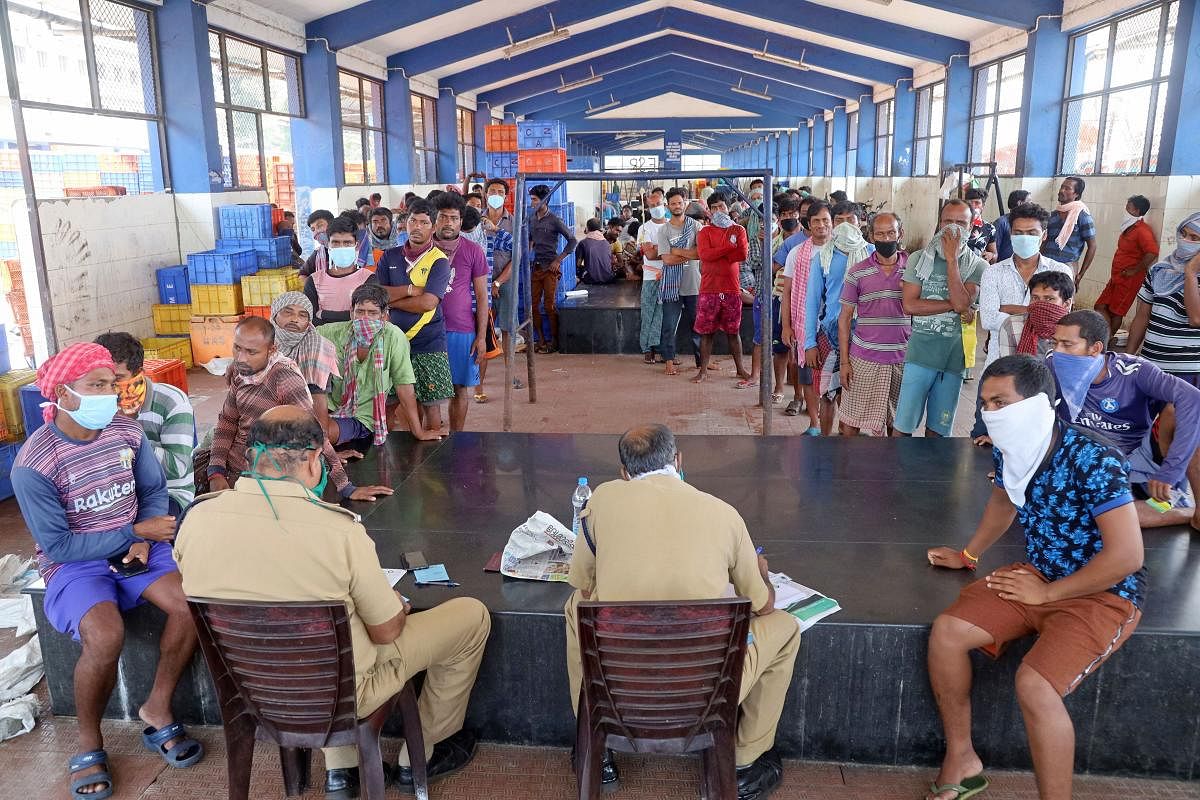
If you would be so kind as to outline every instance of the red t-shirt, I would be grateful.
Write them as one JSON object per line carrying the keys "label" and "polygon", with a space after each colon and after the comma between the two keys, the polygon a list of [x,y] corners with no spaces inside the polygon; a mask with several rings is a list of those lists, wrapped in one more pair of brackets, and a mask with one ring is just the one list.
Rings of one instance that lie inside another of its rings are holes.
{"label": "red t-shirt", "polygon": [[1151,228],[1143,221],[1139,221],[1120,234],[1112,264],[1113,274],[1117,275],[1121,271],[1136,266],[1147,253],[1157,253],[1159,248]]}
{"label": "red t-shirt", "polygon": [[[740,291],[740,265],[748,256],[748,246],[746,230],[742,226],[735,224],[727,228],[721,228],[715,225],[710,224],[703,227],[697,235],[697,247],[700,263],[701,281],[699,291],[703,293],[727,293]],[[732,235],[734,242],[730,241]]]}

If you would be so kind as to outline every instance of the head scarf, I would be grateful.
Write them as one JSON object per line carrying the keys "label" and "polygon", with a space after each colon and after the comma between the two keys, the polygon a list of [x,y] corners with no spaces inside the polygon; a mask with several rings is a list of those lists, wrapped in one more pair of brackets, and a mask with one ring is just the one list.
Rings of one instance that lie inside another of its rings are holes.
{"label": "head scarf", "polygon": [[144,373],[140,373],[117,383],[118,393],[118,406],[120,413],[126,416],[136,417],[144,405],[148,387]]}
{"label": "head scarf", "polygon": [[[304,293],[292,291],[282,294],[273,301],[271,307],[271,321],[275,328],[277,346],[281,354],[294,361],[304,376],[307,383],[322,389],[328,387],[330,377],[341,377],[334,345],[319,334],[311,322],[313,314],[311,301]],[[289,332],[275,322],[275,318],[282,309],[289,306],[299,306],[309,313],[310,321],[308,328],[302,333]]]}
{"label": "head scarf", "polygon": [[1166,259],[1157,263],[1150,269],[1149,278],[1155,295],[1170,295],[1182,290],[1186,266],[1195,252],[1194,247],[1190,253],[1187,248],[1182,247],[1182,235],[1186,228],[1200,234],[1200,211],[1192,214],[1181,222],[1176,229],[1176,248]]}
{"label": "head scarf", "polygon": [[1017,352],[1036,356],[1038,352],[1038,340],[1052,339],[1054,335],[1056,325],[1066,314],[1070,312],[1070,308],[1046,301],[1033,301],[1028,308],[1027,319],[1023,328],[1017,347]]}
{"label": "head scarf", "polygon": [[366,349],[373,369],[369,371],[366,383],[361,389],[372,394],[373,442],[378,446],[387,440],[388,430],[386,408],[387,384],[384,379],[385,367],[383,350],[379,335],[386,323],[382,320],[356,319],[351,321],[350,338],[343,360],[345,383],[341,402],[333,417],[353,419],[357,410],[359,389],[356,366],[358,348]]}
{"label": "head scarf", "polygon": [[734,223],[734,221],[728,213],[718,211],[711,214],[710,221],[715,226],[723,229],[731,227]]}
{"label": "head scarf", "polygon": [[115,364],[109,351],[103,346],[89,342],[83,342],[70,345],[43,363],[37,371],[36,383],[43,397],[50,401],[42,405],[43,420],[48,423],[53,419],[57,405],[55,392],[58,386],[72,383],[94,369],[105,368],[115,371]]}
{"label": "head scarf", "polygon": [[841,223],[834,229],[832,238],[818,250],[819,263],[824,273],[828,274],[835,249],[847,255],[848,266],[853,266],[867,259],[872,251],[871,247],[865,240],[859,228],[848,223]]}

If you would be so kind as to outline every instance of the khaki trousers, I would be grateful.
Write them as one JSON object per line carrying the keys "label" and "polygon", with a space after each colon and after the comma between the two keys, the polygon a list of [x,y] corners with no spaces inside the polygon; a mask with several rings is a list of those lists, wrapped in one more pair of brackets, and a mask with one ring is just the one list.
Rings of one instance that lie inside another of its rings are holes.
{"label": "khaki trousers", "polygon": [[[374,667],[357,676],[357,711],[360,718],[368,716],[399,691],[412,676],[422,671],[427,673],[418,703],[426,758],[432,757],[434,745],[461,729],[490,628],[490,616],[485,606],[476,599],[463,597],[450,600],[432,609],[409,616],[399,637],[391,644],[378,646],[378,659]],[[357,747],[324,748],[326,769],[354,767],[358,765]],[[411,765],[406,746],[400,752],[399,763],[404,766]]]}
{"label": "khaki trousers", "polygon": [[[747,766],[772,747],[800,644],[800,630],[796,619],[781,610],[768,615],[752,617],[750,625],[751,640],[747,648],[739,699],[740,714],[736,739],[735,758],[737,766]],[[564,609],[566,621],[566,655],[572,707],[576,713],[582,678],[582,668],[577,627],[577,604],[584,599],[579,591],[574,591]]]}

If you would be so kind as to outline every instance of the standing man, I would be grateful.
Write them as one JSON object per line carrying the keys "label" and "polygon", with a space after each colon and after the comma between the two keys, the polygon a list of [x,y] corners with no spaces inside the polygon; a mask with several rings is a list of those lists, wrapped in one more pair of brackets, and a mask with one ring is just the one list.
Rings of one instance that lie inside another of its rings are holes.
{"label": "standing man", "polygon": [[646,364],[654,364],[654,351],[658,349],[661,357],[662,319],[663,306],[659,302],[659,280],[664,265],[658,249],[658,236],[669,213],[664,201],[664,189],[655,186],[648,195],[649,218],[639,229],[637,244],[641,248],[643,263],[640,305],[640,320],[639,343]]}
{"label": "standing man", "polygon": [[1149,269],[1157,261],[1159,246],[1153,232],[1143,219],[1150,208],[1150,201],[1142,195],[1135,195],[1128,199],[1115,253],[1113,259],[1111,276],[1096,302],[1094,309],[1106,317],[1110,331],[1115,335],[1122,325],[1124,316],[1132,305]]}
{"label": "standing man", "polygon": [[48,402],[42,413],[46,422],[21,447],[10,474],[13,488],[27,526],[36,543],[37,566],[46,586],[44,606],[47,619],[57,631],[70,635],[83,646],[73,677],[80,753],[69,759],[72,797],[109,797],[115,789],[108,756],[103,747],[100,719],[115,684],[124,637],[123,613],[148,600],[168,615],[160,637],[160,655],[151,692],[137,713],[144,724],[143,744],[173,767],[188,767],[201,759],[205,749],[174,721],[170,698],[195,649],[196,635],[169,543],[174,538],[175,518],[168,515],[168,485],[148,439],[137,422],[118,413],[115,365],[107,348],[95,343],[76,343],[44,362],[37,372],[37,385]]}
{"label": "standing man", "polygon": [[809,273],[804,326],[804,347],[806,364],[813,372],[814,383],[819,382],[819,416],[822,435],[831,435],[837,400],[840,393],[840,378],[837,362],[839,354],[838,331],[843,283],[847,269],[867,259],[874,249],[863,237],[859,221],[859,207],[855,204],[843,200],[832,208],[834,226],[831,238],[815,251]]}
{"label": "standing man", "polygon": [[[996,219],[992,224],[994,229],[994,238],[988,248],[995,256],[991,263],[1007,260],[1012,257],[1011,228],[1009,215],[1005,214]],[[1010,213],[1019,206],[1027,202],[1030,192],[1018,189],[1010,192],[1007,201],[1007,208]]]}
{"label": "standing man", "polygon": [[463,430],[472,394],[480,382],[480,366],[486,359],[486,333],[488,322],[489,270],[485,252],[480,246],[460,235],[465,204],[461,195],[447,191],[435,201],[437,216],[436,246],[450,258],[450,279],[444,299],[444,315],[447,349],[454,394],[450,401],[449,418],[451,432]]}
{"label": "standing man", "polygon": [[659,301],[662,306],[662,325],[660,351],[665,363],[665,374],[669,376],[677,375],[676,343],[677,331],[681,319],[690,302],[693,320],[685,322],[693,332],[693,344],[697,368],[699,367],[700,351],[699,335],[694,333],[695,300],[699,290],[699,269],[695,260],[698,256],[696,242],[700,228],[699,223],[684,214],[687,204],[686,195],[681,187],[674,187],[665,194],[670,217],[658,232],[657,249],[664,266],[659,283]]}
{"label": "standing man", "polygon": [[[810,424],[805,435],[821,436],[818,393],[813,374],[799,353],[798,345],[804,342],[806,331],[806,317],[807,295],[813,255],[831,240],[833,228],[830,206],[822,201],[814,201],[809,205],[807,220],[810,238],[792,249],[787,256],[783,274],[785,278],[782,311],[782,341],[790,350],[789,356],[797,365],[797,379],[802,388]],[[784,412],[791,417],[800,414],[800,405],[794,401]]]}
{"label": "standing man", "polygon": [[312,274],[318,269],[324,269],[328,261],[328,254],[326,250],[328,243],[328,237],[327,232],[328,226],[335,218],[331,211],[324,209],[317,209],[310,213],[306,221],[314,240],[314,248],[300,270],[300,276],[307,276]]}
{"label": "standing man", "polygon": [[[280,354],[294,363],[304,377],[313,401],[315,415],[327,431],[330,427],[330,421],[327,396],[332,380],[340,376],[336,350],[327,338],[321,336],[312,324],[313,308],[310,299],[301,292],[285,292],[273,301],[271,307],[271,322],[275,329],[275,342]],[[330,441],[336,446],[337,440],[331,436]]]}
{"label": "standing man", "polygon": [[[1051,215],[1048,228],[1048,236],[1041,252],[1056,261],[1076,267],[1075,279],[1077,286],[1091,265],[1096,253],[1095,230],[1094,221],[1082,199],[1086,182],[1081,178],[1073,176],[1064,179],[1059,189],[1058,198],[1059,205]],[[1082,264],[1077,264],[1082,252],[1083,258]]]}
{"label": "standing man", "polygon": [[739,273],[740,288],[747,291],[756,291],[762,282],[764,260],[762,242],[763,223],[761,215],[764,192],[764,182],[760,179],[755,179],[750,182],[749,195],[750,206],[746,208],[746,214],[740,218],[740,224],[746,229],[748,241],[748,255]]}
{"label": "standing man", "polygon": [[[312,399],[307,390],[306,380],[294,363],[279,354],[274,338],[274,329],[271,323],[259,317],[244,317],[235,330],[233,350],[234,360],[230,367],[228,391],[214,429],[207,474],[210,491],[222,491],[234,485],[247,465],[246,451],[249,428],[262,413],[276,405],[297,405],[311,412]],[[355,487],[348,478],[337,455],[327,440],[322,450],[330,476],[342,499],[373,501],[375,497],[393,494],[391,488],[380,486]]]}
{"label": "standing man", "polygon": [[903,308],[913,318],[895,424],[895,435],[911,436],[925,417],[925,436],[947,436],[951,434],[965,371],[963,327],[974,323],[976,291],[987,263],[966,246],[972,212],[965,201],[952,199],[944,204],[939,217],[939,229],[928,246],[910,256],[904,275]]}
{"label": "standing man", "polygon": [[407,224],[408,240],[402,247],[385,252],[376,274],[378,282],[387,288],[390,300],[389,320],[406,334],[411,346],[416,398],[421,407],[423,430],[441,431],[441,403],[455,396],[447,349],[447,343],[442,304],[451,278],[449,260],[444,252],[435,246],[433,210],[427,201],[415,197],[410,204]]}
{"label": "standing man", "polygon": [[168,497],[168,514],[177,518],[195,497],[195,486],[193,453],[197,443],[194,411],[185,392],[172,385],[151,380],[143,374],[144,348],[137,338],[126,332],[110,332],[97,337],[95,343],[104,347],[113,359],[120,414],[138,421],[165,475]]}
{"label": "standing man", "polygon": [[1067,423],[1094,430],[1116,446],[1129,459],[1131,488],[1138,500],[1151,499],[1174,507],[1162,512],[1146,503],[1137,503],[1137,514],[1141,528],[1186,524],[1200,532],[1200,511],[1187,507],[1186,491],[1190,484],[1193,507],[1200,491],[1200,389],[1164,372],[1144,358],[1105,351],[1111,332],[1100,313],[1083,309],[1066,315],[1059,321],[1054,334],[1055,352],[1048,358],[1059,392],[1058,415]]}
{"label": "standing man", "polygon": [[363,237],[359,247],[358,258],[361,267],[369,268],[373,273],[384,251],[403,245],[407,236],[394,225],[392,210],[384,206],[376,206],[371,209],[368,218],[367,235]]}
{"label": "standing man", "polygon": [[1130,330],[1127,353],[1139,353],[1164,371],[1200,388],[1200,213],[1194,213],[1182,222],[1176,229],[1176,248],[1170,256],[1152,267],[1138,293],[1138,306]]}
{"label": "standing man", "polygon": [[[515,314],[509,311],[509,298],[516,285],[513,279],[513,220],[505,205],[509,187],[503,179],[493,178],[486,183],[486,209],[481,222],[487,236],[487,253],[492,272],[491,294],[494,305],[494,312],[501,337],[512,335],[516,327]],[[480,395],[475,398],[479,402],[486,402],[487,397],[480,386]],[[485,379],[487,360],[481,367],[481,383]],[[523,386],[518,379],[513,378],[513,389],[519,389]]]}
{"label": "standing man", "polygon": [[[800,226],[800,205],[791,194],[784,194],[776,206],[781,240],[771,259],[770,295],[772,322],[771,360],[772,364],[772,402],[782,402],[784,383],[789,383],[793,389],[793,400],[789,407],[799,408],[802,398],[796,367],[789,358],[789,349],[782,341],[782,304],[786,279],[783,274],[786,258],[791,249],[807,239]],[[754,330],[751,371],[750,378],[737,384],[738,388],[755,388],[766,371],[761,328],[765,289],[752,291],[752,318]]]}
{"label": "standing man", "polygon": [[[464,767],[477,749],[475,734],[461,728],[491,625],[487,609],[474,598],[459,597],[417,614],[387,580],[371,540],[354,512],[320,501],[324,472],[319,453],[325,438],[318,422],[304,409],[285,405],[267,411],[251,426],[249,443],[255,455],[247,473],[263,480],[244,480],[234,490],[210,496],[194,506],[181,525],[175,553],[188,595],[249,602],[345,601],[350,626],[358,717],[368,716],[403,688],[411,676],[424,671],[425,680],[418,706],[430,782]],[[350,798],[359,796],[357,747],[325,748],[326,797]],[[409,752],[401,748],[396,778],[400,791],[414,791]]]}
{"label": "standing man", "polygon": [[1146,589],[1142,539],[1122,453],[1057,419],[1051,402],[1056,388],[1049,367],[1039,358],[1021,355],[1000,358],[983,373],[984,418],[994,443],[995,485],[976,532],[960,551],[946,546],[928,550],[928,564],[953,569],[975,569],[984,553],[1002,537],[1016,518],[1025,532],[1026,562],[1001,567],[963,589],[957,601],[934,621],[928,647],[928,668],[946,739],[945,757],[927,800],[956,800],[969,792],[976,795],[988,783],[971,740],[972,649],[997,657],[1008,643],[1034,633],[1039,636],[1017,671],[1015,689],[1025,723],[1040,800],[1070,800],[1075,746],[1074,726],[1062,700],[1128,640],[1139,622]]}
{"label": "standing man", "polygon": [[994,244],[996,233],[995,225],[985,221],[983,215],[988,196],[987,191],[976,188],[971,188],[965,192],[964,197],[971,208],[972,216],[970,234],[968,238],[968,247],[977,255],[985,259],[989,263],[994,262],[996,257]]}
{"label": "standing man", "polygon": [[[363,253],[357,244],[354,223],[344,217],[339,217],[329,224],[326,234],[328,246],[320,251],[323,257],[317,259],[315,271],[305,280],[304,293],[309,299],[314,311],[313,323],[319,325],[328,322],[345,321],[349,319],[350,297],[359,286],[376,280],[374,274],[364,266]],[[369,237],[365,234],[362,241],[366,242]]]}
{"label": "standing man", "polygon": [[[647,425],[627,431],[618,442],[622,479],[601,484],[580,516],[583,533],[572,559],[568,580],[576,590],[566,603],[566,656],[572,706],[576,711],[583,677],[577,627],[579,601],[687,601],[722,597],[731,583],[737,595],[750,599],[753,613],[739,700],[740,710],[735,747],[739,800],[764,799],[781,781],[782,763],[774,747],[775,734],[802,637],[794,617],[775,608],[775,591],[768,578],[768,564],[756,551],[743,520],[733,507],[688,485],[680,477],[682,462],[673,433],[664,425]],[[616,789],[619,776],[610,751],[605,751],[600,774],[607,791]]]}
{"label": "standing man", "polygon": [[740,332],[743,308],[739,278],[741,262],[747,257],[746,230],[730,218],[725,195],[716,191],[706,200],[712,222],[698,232],[696,245],[701,264],[701,280],[694,331],[701,335],[701,352],[697,375],[691,380],[694,384],[706,380],[715,332],[721,331],[725,333],[738,378],[745,380],[750,377],[743,368]]}
{"label": "standing man", "polygon": [[879,212],[871,221],[872,242],[875,249],[871,256],[849,269],[843,283],[837,340],[840,351],[840,367],[843,396],[839,411],[843,435],[854,436],[862,430],[887,437],[893,428],[904,367],[904,356],[911,331],[910,319],[903,309],[903,277],[908,255],[901,249],[903,230],[900,218],[893,212]]}
{"label": "standing man", "polygon": [[[530,245],[533,253],[532,270],[532,339],[530,345],[541,336],[543,341],[534,348],[536,352],[545,354],[557,352],[558,347],[558,321],[556,292],[561,272],[561,263],[567,254],[574,252],[576,241],[573,231],[549,209],[550,188],[540,183],[530,190],[530,205],[533,213],[529,222]],[[543,306],[549,322],[550,338],[546,341],[541,322]],[[565,246],[559,251],[558,240],[560,236],[566,240]]]}

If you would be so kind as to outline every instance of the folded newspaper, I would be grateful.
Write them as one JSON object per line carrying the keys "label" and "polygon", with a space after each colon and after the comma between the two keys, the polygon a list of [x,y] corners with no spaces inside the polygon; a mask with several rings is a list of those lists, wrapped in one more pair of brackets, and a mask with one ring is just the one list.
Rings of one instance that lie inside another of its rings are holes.
{"label": "folded newspaper", "polygon": [[785,574],[768,572],[769,578],[775,589],[776,596],[775,607],[783,610],[796,617],[802,631],[809,629],[818,621],[841,610],[837,601],[822,594],[811,588],[798,583]]}
{"label": "folded newspaper", "polygon": [[503,551],[500,570],[503,575],[525,579],[562,582],[566,581],[577,537],[569,528],[547,513],[538,511],[513,531]]}

